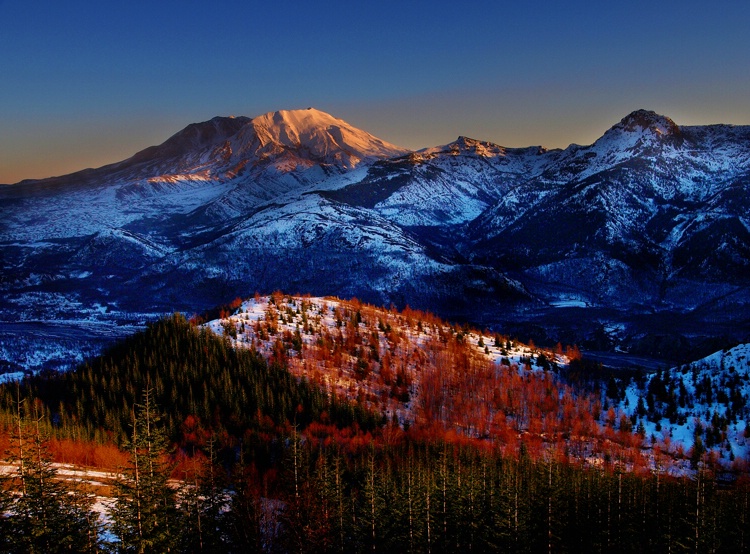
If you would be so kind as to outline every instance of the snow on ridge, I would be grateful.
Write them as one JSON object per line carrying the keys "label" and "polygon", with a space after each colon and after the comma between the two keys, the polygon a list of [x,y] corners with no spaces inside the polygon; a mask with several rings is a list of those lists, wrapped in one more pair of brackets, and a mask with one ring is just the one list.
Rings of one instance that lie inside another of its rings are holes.
{"label": "snow on ridge", "polygon": [[[318,383],[330,392],[352,399],[361,398],[371,407],[379,408],[384,401],[385,413],[391,418],[395,413],[400,422],[415,421],[415,409],[420,397],[420,375],[426,368],[430,341],[438,340],[438,333],[451,332],[448,325],[440,329],[434,323],[422,322],[406,314],[331,297],[317,297],[276,294],[269,296],[259,296],[242,302],[231,315],[204,323],[203,327],[220,336],[225,336],[235,348],[256,349],[267,357],[272,356],[278,340],[296,340],[298,347],[314,350],[329,340],[348,340],[349,327],[354,324],[363,337],[377,338],[378,348],[382,353],[400,351],[398,360],[406,364],[408,386],[400,392],[400,399],[390,396],[378,375],[379,369],[364,377],[359,372],[355,355],[345,356],[331,371],[318,353],[302,357],[300,349],[291,349],[288,355],[290,370],[296,375]],[[466,333],[463,339],[475,355],[490,362],[499,368],[505,364],[518,368],[526,367],[530,371],[542,371],[541,367],[531,368],[534,352],[531,347],[518,343],[495,346],[495,337],[486,333]],[[567,363],[567,358],[547,353],[549,361],[562,364]],[[397,333],[391,336],[391,327]]]}
{"label": "snow on ridge", "polygon": [[316,157],[336,159],[354,167],[362,160],[370,158],[389,158],[408,153],[409,150],[393,145],[324,112],[311,108],[305,110],[283,110],[269,113],[253,118],[246,127],[252,128],[263,147],[271,143],[287,147],[306,150]]}
{"label": "snow on ridge", "polygon": [[721,350],[693,362],[689,365],[700,367],[713,372],[724,371],[733,368],[743,375],[750,375],[750,343],[745,343],[726,350]]}

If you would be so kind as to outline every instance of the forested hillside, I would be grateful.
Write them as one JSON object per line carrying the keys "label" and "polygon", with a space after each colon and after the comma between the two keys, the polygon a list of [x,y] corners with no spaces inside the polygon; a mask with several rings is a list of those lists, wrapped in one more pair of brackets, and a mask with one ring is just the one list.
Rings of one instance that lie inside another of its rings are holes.
{"label": "forested hillside", "polygon": [[[681,417],[647,411],[634,388],[652,378],[646,371],[613,371],[584,359],[576,346],[545,348],[524,344],[510,337],[445,322],[431,314],[415,310],[385,310],[354,300],[276,294],[245,300],[237,299],[203,326],[226,338],[238,349],[257,351],[289,368],[298,378],[311,380],[332,395],[346,397],[415,432],[441,435],[447,433],[490,442],[508,452],[516,453],[522,441],[535,458],[554,447],[581,464],[601,464],[604,458],[616,459],[627,468],[664,466],[681,473],[700,463],[741,470],[745,467],[746,444],[744,432],[746,384],[745,360],[735,363],[740,370],[720,380],[738,385],[714,395],[712,402],[734,399],[729,413],[733,428],[724,438],[695,446],[694,419],[704,428],[712,428],[715,410],[723,411],[709,402]],[[659,400],[667,399],[666,388]]]}
{"label": "forested hillside", "polygon": [[[157,322],[71,373],[42,375],[0,387],[6,476],[0,489],[0,550],[13,552],[98,551],[108,548],[126,552],[339,552],[343,551],[476,552],[606,551],[613,552],[714,551],[748,551],[747,525],[750,491],[746,475],[723,473],[704,455],[689,472],[682,469],[676,452],[637,433],[626,412],[603,405],[576,374],[580,354],[574,347],[549,351],[464,326],[454,326],[424,312],[377,309],[359,302],[279,295],[235,302],[205,326],[176,315]],[[76,459],[71,450],[94,453],[118,447],[110,457],[111,485],[82,478],[76,487],[60,480],[58,461]],[[101,521],[94,510],[94,502],[109,514]]]}
{"label": "forested hillside", "polygon": [[32,401],[51,426],[52,433],[59,438],[74,438],[122,444],[132,423],[134,406],[146,389],[152,390],[152,399],[163,411],[165,429],[170,439],[180,444],[213,435],[226,438],[227,443],[241,439],[247,431],[295,424],[304,427],[322,417],[341,427],[356,424],[360,429],[371,430],[380,424],[379,418],[350,402],[340,402],[337,396],[329,396],[305,380],[297,380],[276,362],[269,363],[257,352],[232,348],[226,340],[191,326],[180,314],[159,321],[115,346],[98,358],[68,373],[48,373],[23,380],[19,393],[15,384],[0,386],[0,402],[8,409],[19,394],[29,406]]}

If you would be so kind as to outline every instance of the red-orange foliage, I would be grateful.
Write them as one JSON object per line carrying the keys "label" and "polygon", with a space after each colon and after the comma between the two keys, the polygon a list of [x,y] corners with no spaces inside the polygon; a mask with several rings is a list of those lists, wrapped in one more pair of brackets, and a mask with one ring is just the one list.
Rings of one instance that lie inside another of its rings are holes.
{"label": "red-orange foliage", "polygon": [[102,445],[91,442],[51,439],[48,444],[50,454],[54,462],[79,466],[115,471],[124,466],[128,459],[128,454],[111,444]]}
{"label": "red-orange foliage", "polygon": [[[245,338],[244,344],[254,344],[273,361],[287,364],[292,372],[319,384],[330,393],[346,396],[411,427],[407,435],[430,435],[444,440],[455,435],[471,441],[482,441],[512,452],[523,442],[528,452],[555,450],[583,460],[593,450],[640,449],[641,439],[626,431],[627,423],[611,408],[601,422],[602,408],[599,398],[570,388],[552,373],[534,367],[533,357],[541,351],[530,345],[525,347],[504,337],[481,333],[465,325],[459,328],[444,322],[432,314],[408,308],[399,313],[393,306],[388,312],[355,300],[290,298],[277,291],[269,300],[262,323],[249,321],[243,326],[251,336]],[[358,448],[365,440],[358,431],[333,430],[325,421],[307,431],[317,440],[335,442],[347,448]],[[485,344],[498,358],[508,347],[516,352],[507,366],[493,361],[485,353]],[[390,425],[375,440],[395,440],[403,431]],[[581,359],[581,351],[573,344],[564,351],[569,360]],[[302,340],[301,351],[292,346],[292,331],[300,332]],[[548,360],[555,360],[555,352],[542,351]],[[294,348],[296,356],[287,357],[289,348]],[[557,345],[556,354],[563,354],[562,344]],[[619,422],[623,429],[614,431]]]}
{"label": "red-orange foliage", "polygon": [[565,354],[569,361],[580,360],[582,359],[582,354],[576,344],[572,346],[567,346]]}
{"label": "red-orange foliage", "polygon": [[[128,460],[128,455],[112,444],[99,444],[94,442],[77,440],[52,438],[47,441],[47,448],[53,462],[58,463],[105,470],[114,472],[123,466]],[[11,447],[11,429],[0,429],[0,452],[5,452]]]}

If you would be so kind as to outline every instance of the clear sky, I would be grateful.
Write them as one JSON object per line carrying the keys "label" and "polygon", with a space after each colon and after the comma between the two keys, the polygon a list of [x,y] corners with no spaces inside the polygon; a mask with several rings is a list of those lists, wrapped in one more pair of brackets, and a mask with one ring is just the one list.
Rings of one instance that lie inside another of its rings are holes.
{"label": "clear sky", "polygon": [[0,184],[50,176],[119,161],[150,145],[160,143],[185,126],[218,115],[256,115],[279,109],[317,107],[391,142],[415,149],[449,142],[461,134],[507,146],[589,144],[633,109],[650,108],[683,124],[727,123],[750,124],[750,4],[749,0],[547,1],[313,1],[90,1],[0,0]]}

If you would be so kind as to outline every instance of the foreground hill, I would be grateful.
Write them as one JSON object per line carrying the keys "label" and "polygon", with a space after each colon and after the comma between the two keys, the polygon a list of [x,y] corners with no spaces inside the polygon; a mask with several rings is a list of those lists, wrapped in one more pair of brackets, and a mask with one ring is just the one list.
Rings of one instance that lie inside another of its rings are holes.
{"label": "foreground hill", "polygon": [[[236,302],[218,318],[195,328],[178,315],[158,322],[70,373],[40,375],[24,382],[25,398],[39,398],[48,417],[57,423],[60,438],[83,436],[99,441],[123,443],[131,424],[132,412],[142,392],[151,388],[153,400],[164,410],[164,421],[169,437],[184,448],[203,443],[210,434],[220,438],[218,445],[224,450],[258,432],[298,424],[302,432],[310,423],[333,425],[328,432],[350,426],[379,435],[385,423],[389,429],[433,438],[454,437],[486,444],[511,456],[524,449],[536,458],[552,450],[581,465],[601,465],[606,457],[629,468],[662,466],[681,474],[707,451],[719,466],[740,468],[747,454],[743,432],[747,417],[746,392],[732,392],[732,411],[720,411],[716,397],[693,411],[687,426],[711,427],[714,410],[733,426],[726,437],[705,443],[706,450],[694,451],[693,435],[686,432],[686,416],[658,410],[665,396],[655,389],[648,416],[632,390],[626,403],[625,385],[608,385],[601,369],[582,380],[580,352],[574,348],[553,352],[517,342],[505,336],[449,324],[428,313],[408,309],[402,312],[373,307],[355,300],[275,295]],[[0,389],[3,405],[10,410],[18,393],[12,384]]]}
{"label": "foreground hill", "polygon": [[[678,387],[669,381],[690,371],[681,369],[649,374],[638,372],[626,382],[617,374],[594,368],[585,387],[587,365],[582,365],[578,349],[552,351],[512,341],[508,337],[448,324],[429,313],[380,309],[355,301],[276,294],[240,303],[203,327],[227,338],[236,349],[257,351],[289,368],[292,373],[323,388],[330,395],[354,401],[401,427],[486,440],[505,452],[515,452],[521,444],[537,453],[557,448],[582,464],[600,464],[605,457],[620,460],[631,468],[636,465],[661,466],[680,473],[703,459],[724,468],[745,468],[748,453],[747,423],[750,419],[747,347],[743,346],[693,364],[692,379],[687,400],[678,398]],[[668,384],[657,387],[655,382],[662,378]],[[668,409],[669,400],[680,408]]]}

